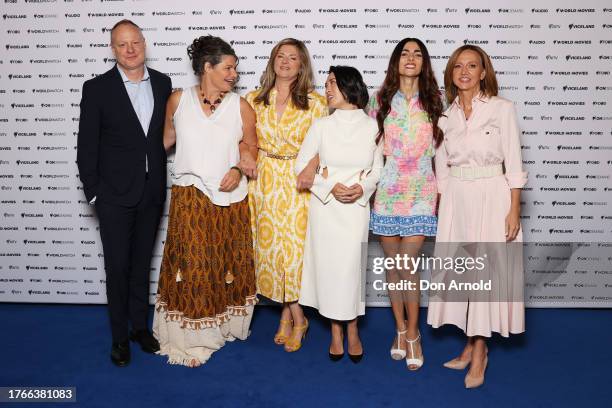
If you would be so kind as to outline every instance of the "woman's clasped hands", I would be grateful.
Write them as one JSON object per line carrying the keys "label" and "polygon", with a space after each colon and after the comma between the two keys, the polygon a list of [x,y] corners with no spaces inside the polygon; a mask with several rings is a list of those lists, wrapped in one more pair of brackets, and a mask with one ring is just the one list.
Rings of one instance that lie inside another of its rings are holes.
{"label": "woman's clasped hands", "polygon": [[337,201],[342,203],[349,204],[354,202],[363,196],[363,189],[361,185],[356,183],[349,187],[346,186],[341,183],[337,183],[332,190],[331,193]]}

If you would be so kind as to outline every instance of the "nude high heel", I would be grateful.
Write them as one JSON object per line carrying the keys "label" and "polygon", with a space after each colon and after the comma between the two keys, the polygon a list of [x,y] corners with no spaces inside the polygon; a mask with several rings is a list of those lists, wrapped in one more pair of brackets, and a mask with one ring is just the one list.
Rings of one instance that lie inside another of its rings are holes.
{"label": "nude high heel", "polygon": [[463,370],[470,364],[470,360],[460,360],[459,358],[455,358],[443,364],[444,367],[455,370]]}
{"label": "nude high heel", "polygon": [[480,387],[484,382],[484,375],[487,367],[488,361],[488,356],[485,356],[484,362],[484,366],[482,375],[478,376],[479,377],[471,376],[468,371],[464,381],[466,389],[470,389]]}

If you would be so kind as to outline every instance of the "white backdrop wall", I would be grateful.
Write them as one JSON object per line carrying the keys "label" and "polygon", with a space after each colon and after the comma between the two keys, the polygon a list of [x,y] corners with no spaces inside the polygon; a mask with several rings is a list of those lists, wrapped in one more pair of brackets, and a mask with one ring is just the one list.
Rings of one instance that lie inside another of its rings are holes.
{"label": "white backdrop wall", "polygon": [[[524,240],[561,248],[553,242],[592,242],[593,255],[564,259],[564,270],[555,272],[545,249],[525,257],[527,275],[555,276],[553,286],[539,285],[530,306],[612,306],[612,271],[609,245],[612,235],[612,213],[609,205],[612,195],[612,99],[612,6],[605,0],[539,2],[523,0],[509,2],[459,1],[414,2],[382,0],[366,7],[360,2],[312,0],[308,3],[240,0],[223,3],[192,1],[84,1],[6,0],[1,4],[0,105],[0,301],[105,303],[103,256],[93,208],[85,203],[75,161],[81,83],[115,64],[109,47],[109,30],[118,19],[130,18],[142,27],[147,40],[148,65],[169,75],[177,89],[195,83],[185,49],[196,36],[212,34],[231,42],[240,58],[238,92],[242,94],[256,87],[273,44],[288,36],[305,40],[311,52],[320,93],[329,65],[352,65],[360,69],[372,92],[382,83],[389,55],[398,40],[411,35],[427,42],[440,84],[447,58],[455,48],[466,43],[481,45],[492,57],[503,96],[516,102],[522,131],[523,161],[531,177],[522,197]],[[155,292],[166,227],[167,215],[162,223],[152,265],[151,294]],[[387,300],[368,292],[370,305],[385,304]],[[369,256],[380,252],[374,245]],[[562,287],[568,294],[558,295]]]}

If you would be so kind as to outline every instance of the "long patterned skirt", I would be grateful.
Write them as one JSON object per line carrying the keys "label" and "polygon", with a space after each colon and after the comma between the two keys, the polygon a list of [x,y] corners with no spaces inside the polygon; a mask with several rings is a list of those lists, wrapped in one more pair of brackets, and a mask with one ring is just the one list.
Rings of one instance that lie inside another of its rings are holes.
{"label": "long patterned skirt", "polygon": [[224,207],[215,205],[199,190],[193,186],[185,187],[174,185],[172,189],[168,228],[159,280],[153,328],[154,335],[160,342],[160,354],[168,356],[168,363],[175,364],[191,365],[194,359],[202,363],[206,362],[213,352],[219,349],[228,341],[247,338],[256,297],[255,279],[248,199]]}

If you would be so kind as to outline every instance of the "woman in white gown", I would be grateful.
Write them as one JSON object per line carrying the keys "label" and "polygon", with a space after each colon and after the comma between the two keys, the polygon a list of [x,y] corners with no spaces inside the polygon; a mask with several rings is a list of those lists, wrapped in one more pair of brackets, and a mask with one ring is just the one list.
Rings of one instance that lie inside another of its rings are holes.
{"label": "woman in white gown", "polygon": [[376,121],[366,115],[363,109],[368,101],[367,88],[359,72],[354,67],[332,66],[325,86],[328,106],[336,111],[331,115],[317,120],[311,127],[302,145],[296,161],[295,171],[298,175],[315,155],[319,154],[320,166],[311,189],[300,297],[299,304],[317,308],[319,313],[332,320],[332,339],[329,351],[330,360],[337,361],[344,355],[343,332],[342,321],[348,321],[348,354],[353,362],[358,363],[364,354],[357,327],[357,316],[365,314],[365,300],[364,296],[365,276],[361,271],[362,245],[368,241],[369,201],[376,188],[383,164],[382,147],[375,145],[378,129]]}

